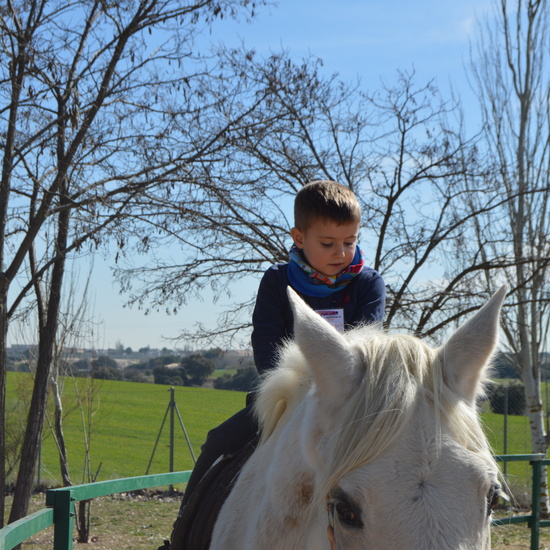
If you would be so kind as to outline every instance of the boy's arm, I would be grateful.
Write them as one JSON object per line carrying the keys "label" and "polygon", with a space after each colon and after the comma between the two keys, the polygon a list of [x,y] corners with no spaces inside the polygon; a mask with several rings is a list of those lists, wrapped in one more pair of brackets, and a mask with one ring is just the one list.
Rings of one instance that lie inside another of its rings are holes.
{"label": "boy's arm", "polygon": [[277,349],[284,339],[289,337],[292,324],[292,315],[286,292],[287,283],[286,266],[274,266],[265,273],[260,283],[252,319],[253,323],[252,343],[255,365],[260,374],[275,367],[277,356]]}
{"label": "boy's arm", "polygon": [[357,282],[358,284],[355,289],[355,308],[353,316],[349,323],[354,326],[364,323],[370,324],[382,322],[384,317],[386,300],[386,288],[383,278],[375,271],[370,269],[361,276]]}

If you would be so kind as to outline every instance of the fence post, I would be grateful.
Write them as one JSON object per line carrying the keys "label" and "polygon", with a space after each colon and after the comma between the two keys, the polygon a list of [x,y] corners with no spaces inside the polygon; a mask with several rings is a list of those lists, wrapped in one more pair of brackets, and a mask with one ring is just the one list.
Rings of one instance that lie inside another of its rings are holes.
{"label": "fence post", "polygon": [[[170,438],[169,461],[169,471],[171,474],[174,470],[174,416],[175,404],[174,389],[172,386],[170,389]],[[171,485],[171,490],[173,489]]]}
{"label": "fence post", "polygon": [[[503,454],[506,455],[508,454],[508,418],[509,396],[509,389],[508,385],[504,385],[504,427],[503,450]],[[507,462],[504,462],[504,477],[507,481]]]}
{"label": "fence post", "polygon": [[542,461],[545,456],[541,454],[529,462],[531,463],[533,476],[532,483],[532,508],[530,528],[531,528],[531,543],[530,550],[539,550],[540,511],[540,501],[541,481]]}
{"label": "fence post", "polygon": [[[174,412],[176,407],[174,393],[174,389],[172,386],[170,389],[170,437],[169,460],[169,471],[170,473],[174,472]],[[172,484],[169,487],[169,492],[171,495],[174,494],[174,488]]]}
{"label": "fence post", "polygon": [[74,512],[74,500],[72,489],[68,487],[65,489],[58,489],[54,491],[47,491],[46,496],[46,505],[54,507],[54,550],[72,550],[73,546]]}

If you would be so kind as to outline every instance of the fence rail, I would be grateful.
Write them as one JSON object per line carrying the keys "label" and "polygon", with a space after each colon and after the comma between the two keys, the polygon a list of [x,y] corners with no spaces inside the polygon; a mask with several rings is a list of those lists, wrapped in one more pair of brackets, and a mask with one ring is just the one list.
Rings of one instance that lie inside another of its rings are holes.
{"label": "fence rail", "polygon": [[493,525],[502,525],[522,523],[527,523],[531,531],[531,539],[530,550],[539,550],[540,527],[550,527],[550,520],[540,520],[540,496],[542,480],[542,467],[550,465],[550,460],[545,458],[545,454],[526,454],[524,455],[500,455],[494,457],[498,462],[529,461],[532,470],[531,509],[531,514],[519,516],[512,516],[508,518],[497,519],[493,521]]}
{"label": "fence rail", "polygon": [[[187,482],[190,476],[191,471],[184,471],[119,479],[48,490],[46,494],[46,508],[8,525],[0,530],[0,550],[11,550],[16,546],[49,526],[54,525],[54,550],[73,550],[74,503],[80,501],[113,494],[170,485]],[[544,454],[527,454],[523,455],[499,455],[495,457],[498,462],[529,461],[532,469],[532,491],[531,514],[492,520],[493,526],[523,523],[527,523],[531,530],[531,550],[538,550],[539,544],[540,528],[550,527],[550,521],[540,519],[540,498],[542,467],[550,465],[550,459],[546,459]]]}
{"label": "fence rail", "polygon": [[45,508],[8,525],[0,530],[0,550],[10,550],[22,542],[50,526],[54,523],[54,508]]}
{"label": "fence rail", "polygon": [[46,508],[13,523],[0,530],[0,550],[10,550],[27,539],[53,524],[54,527],[54,550],[72,550],[73,546],[74,512],[74,503],[80,501],[118,493],[188,482],[191,471],[184,471],[119,479],[75,486],[59,488],[46,491]]}

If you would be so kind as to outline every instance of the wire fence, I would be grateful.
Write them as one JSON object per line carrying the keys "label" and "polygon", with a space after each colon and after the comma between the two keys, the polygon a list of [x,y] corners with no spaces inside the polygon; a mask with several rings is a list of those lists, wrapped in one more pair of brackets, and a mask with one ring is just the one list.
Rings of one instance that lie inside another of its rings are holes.
{"label": "wire fence", "polygon": [[[533,453],[530,419],[527,414],[525,394],[523,384],[516,380],[496,380],[488,390],[488,397],[480,406],[484,427],[492,449],[496,455],[518,455]],[[530,502],[531,480],[531,472],[529,462],[505,462],[501,464],[503,474],[514,502],[519,505]],[[548,406],[549,400],[545,397],[548,390],[548,384],[543,382],[542,386],[544,413],[548,430]]]}

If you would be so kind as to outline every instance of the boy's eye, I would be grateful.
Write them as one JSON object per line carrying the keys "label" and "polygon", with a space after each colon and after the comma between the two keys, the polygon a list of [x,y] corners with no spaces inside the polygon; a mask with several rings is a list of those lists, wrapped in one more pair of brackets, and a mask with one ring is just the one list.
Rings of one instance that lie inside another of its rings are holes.
{"label": "boy's eye", "polygon": [[328,247],[327,248],[332,246],[333,243],[322,243],[320,244],[324,247]]}
{"label": "boy's eye", "polygon": [[351,242],[344,243],[345,245],[346,246],[350,247],[355,245],[355,241]]}

